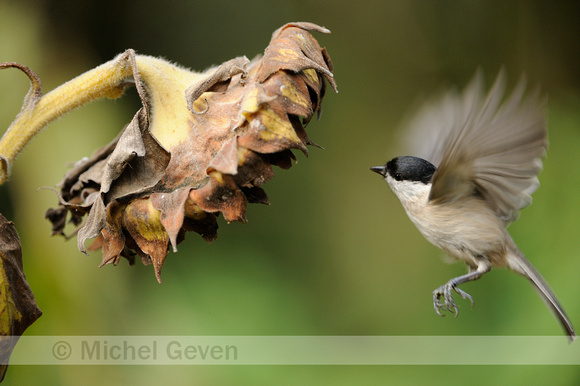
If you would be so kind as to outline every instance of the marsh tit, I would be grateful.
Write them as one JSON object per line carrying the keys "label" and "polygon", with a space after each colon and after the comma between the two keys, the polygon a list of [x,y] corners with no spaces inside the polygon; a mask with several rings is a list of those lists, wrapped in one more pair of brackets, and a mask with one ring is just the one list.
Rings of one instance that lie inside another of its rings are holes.
{"label": "marsh tit", "polygon": [[433,103],[426,104],[409,124],[410,133],[414,133],[421,157],[402,156],[392,159],[383,166],[372,167],[371,170],[382,175],[403,206],[409,217],[426,239],[454,259],[465,262],[469,273],[452,279],[433,292],[433,302],[436,313],[442,315],[440,310],[448,310],[457,316],[458,309],[453,297],[453,291],[473,303],[472,297],[459,288],[461,284],[478,279],[495,267],[505,267],[528,278],[573,341],[576,336],[574,329],[558,300],[546,282],[518,248],[505,228],[518,218],[519,211],[531,203],[531,195],[539,185],[537,176],[542,166],[541,158],[547,148],[546,103],[537,90],[525,98],[526,83],[523,76],[510,96],[504,99],[505,75],[501,71],[488,94],[484,96],[482,76],[478,73],[461,95],[449,92]]}

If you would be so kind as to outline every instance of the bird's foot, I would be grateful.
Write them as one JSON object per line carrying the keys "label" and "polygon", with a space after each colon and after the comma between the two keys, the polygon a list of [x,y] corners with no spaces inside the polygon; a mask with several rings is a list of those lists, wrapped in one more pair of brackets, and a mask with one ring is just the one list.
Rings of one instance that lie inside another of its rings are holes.
{"label": "bird's foot", "polygon": [[462,290],[458,288],[456,283],[453,279],[447,283],[441,286],[433,292],[433,302],[434,308],[436,312],[439,316],[446,316],[441,314],[440,310],[446,310],[455,314],[455,319],[458,315],[459,310],[454,300],[452,291],[456,292],[464,299],[469,299],[472,307],[474,303],[473,299],[469,294]]}

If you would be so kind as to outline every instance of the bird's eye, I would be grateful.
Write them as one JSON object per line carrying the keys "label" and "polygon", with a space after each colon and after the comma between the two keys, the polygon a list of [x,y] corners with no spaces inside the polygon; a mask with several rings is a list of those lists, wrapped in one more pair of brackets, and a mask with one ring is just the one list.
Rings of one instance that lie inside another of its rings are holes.
{"label": "bird's eye", "polygon": [[397,181],[401,181],[402,180],[402,176],[401,173],[396,173],[395,172],[394,177]]}

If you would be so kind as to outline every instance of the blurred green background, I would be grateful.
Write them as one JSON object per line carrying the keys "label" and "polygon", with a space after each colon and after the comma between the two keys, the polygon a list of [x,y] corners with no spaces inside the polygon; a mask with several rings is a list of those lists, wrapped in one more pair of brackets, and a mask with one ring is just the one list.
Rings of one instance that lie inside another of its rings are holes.
{"label": "blurred green background", "polygon": [[[170,253],[163,269],[164,285],[157,284],[151,266],[121,264],[98,269],[100,251],[86,257],[77,251],[76,242],[50,236],[50,226],[43,212],[58,203],[52,191],[36,189],[57,184],[71,164],[108,142],[131,118],[139,103],[133,89],[119,100],[97,102],[54,123],[25,149],[14,165],[10,182],[0,188],[0,212],[15,222],[23,244],[25,272],[44,315],[25,333],[29,335],[560,335],[560,327],[525,279],[505,270],[492,271],[481,280],[462,287],[477,301],[473,310],[460,298],[461,316],[441,318],[433,312],[431,292],[452,277],[465,273],[463,265],[442,263],[441,253],[420,236],[385,183],[367,169],[400,154],[399,123],[417,99],[449,85],[465,86],[477,68],[482,68],[489,84],[503,65],[512,86],[525,71],[531,84],[540,83],[549,97],[550,146],[534,202],[509,229],[519,246],[554,288],[572,320],[580,327],[580,236],[580,151],[580,1],[281,1],[188,1],[118,0],[84,1],[0,0],[0,61],[15,61],[28,65],[41,76],[45,92],[130,48],[200,70],[236,56],[261,54],[274,30],[288,21],[312,21],[333,30],[331,35],[314,34],[333,59],[340,94],[327,93],[321,120],[310,122],[308,133],[324,150],[312,148],[308,159],[298,153],[299,162],[289,171],[276,170],[276,177],[266,185],[271,206],[249,205],[246,224],[220,222],[219,240],[209,245],[192,232],[177,254]],[[580,368],[571,366],[443,366],[270,366],[13,366],[7,371],[6,384],[206,384],[542,384],[579,384]],[[14,69],[0,72],[0,123],[6,129],[18,111],[29,84],[25,76]]]}

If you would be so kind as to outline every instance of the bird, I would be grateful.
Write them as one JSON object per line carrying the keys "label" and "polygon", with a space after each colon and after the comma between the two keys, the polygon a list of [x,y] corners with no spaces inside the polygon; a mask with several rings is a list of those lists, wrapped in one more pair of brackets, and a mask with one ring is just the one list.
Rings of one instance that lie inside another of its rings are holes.
{"label": "bird", "polygon": [[520,210],[531,204],[531,195],[539,186],[538,176],[548,144],[546,111],[547,101],[540,94],[539,87],[526,94],[526,77],[522,76],[509,96],[505,95],[506,75],[502,68],[488,92],[484,92],[483,76],[480,69],[462,92],[451,90],[425,104],[408,123],[408,136],[415,144],[417,155],[395,157],[382,166],[374,166],[369,169],[381,175],[399,200],[410,219],[429,242],[443,251],[454,261],[462,261],[467,265],[468,273],[452,279],[433,291],[433,306],[438,315],[444,316],[441,311],[449,311],[457,317],[459,311],[453,297],[453,291],[474,304],[472,296],[458,287],[462,284],[479,279],[493,268],[506,267],[528,279],[560,323],[571,341],[576,338],[574,327],[554,293],[545,280],[519,249],[507,230],[508,225],[518,219]]}

